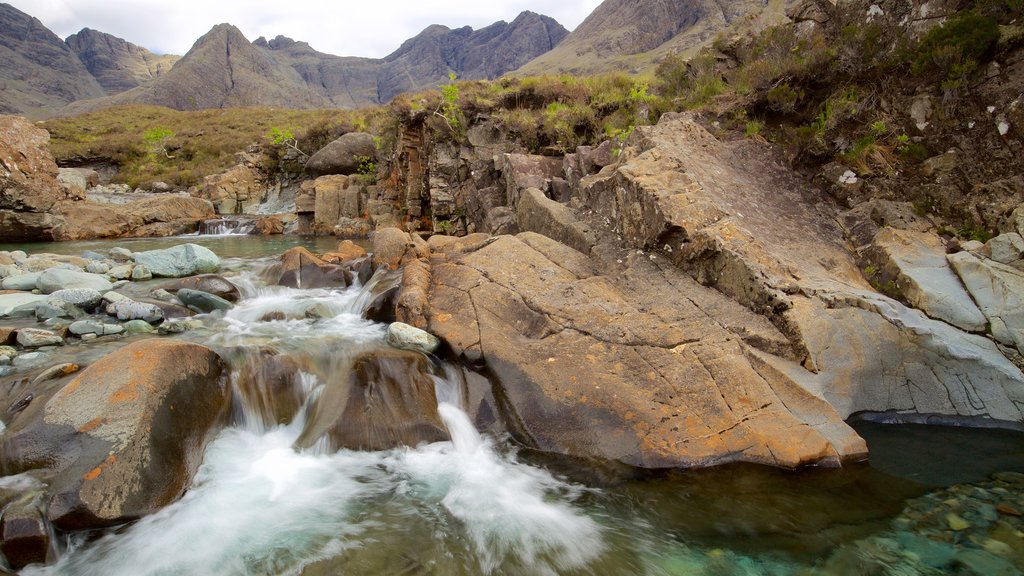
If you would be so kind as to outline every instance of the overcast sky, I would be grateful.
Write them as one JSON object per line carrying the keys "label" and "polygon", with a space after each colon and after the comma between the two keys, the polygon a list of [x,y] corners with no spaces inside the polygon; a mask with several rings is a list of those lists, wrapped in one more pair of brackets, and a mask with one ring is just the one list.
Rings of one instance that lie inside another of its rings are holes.
{"label": "overcast sky", "polygon": [[344,56],[382,57],[397,49],[404,40],[415,35],[430,24],[442,24],[453,28],[469,25],[476,29],[501,20],[511,22],[521,11],[528,10],[553,17],[569,30],[574,29],[602,0],[595,0],[284,0],[2,0],[39,19],[62,39],[86,27],[112,34],[159,53],[185,54],[197,39],[218,23],[226,22],[236,25],[251,41],[263,35],[269,39],[281,35],[308,42],[317,51]]}

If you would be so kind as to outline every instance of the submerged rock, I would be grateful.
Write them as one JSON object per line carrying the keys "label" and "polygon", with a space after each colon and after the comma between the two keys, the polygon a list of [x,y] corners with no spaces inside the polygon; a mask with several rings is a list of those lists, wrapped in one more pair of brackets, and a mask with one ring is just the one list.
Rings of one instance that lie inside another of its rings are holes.
{"label": "submerged rock", "polygon": [[135,264],[144,266],[149,269],[153,276],[172,277],[182,277],[205,273],[212,273],[218,271],[220,260],[215,253],[204,247],[194,244],[185,244],[166,249],[134,253]]}
{"label": "submerged rock", "polygon": [[349,285],[347,271],[345,267],[324,262],[306,249],[301,247],[295,247],[285,252],[281,257],[281,272],[277,284],[288,287],[308,289],[317,288],[343,288]]}
{"label": "submerged rock", "polygon": [[122,300],[113,304],[113,313],[117,316],[118,320],[124,321],[133,320],[143,320],[150,323],[157,323],[165,318],[164,312],[158,305],[147,303],[137,302],[130,300]]}
{"label": "submerged rock", "polygon": [[200,313],[208,313],[219,310],[224,311],[231,309],[234,304],[218,296],[203,291],[187,289],[184,288],[177,291],[177,297],[184,305],[193,310]]}
{"label": "submerged rock", "polygon": [[221,276],[214,274],[204,274],[165,282],[158,287],[171,292],[175,292],[183,288],[201,291],[216,295],[230,302],[237,302],[240,298],[240,294],[238,288],[228,280]]}
{"label": "submerged rock", "polygon": [[0,519],[0,551],[13,569],[18,570],[30,564],[45,563],[52,558],[51,532],[47,525],[44,511],[42,492],[30,491],[15,501],[4,506],[2,519]]}
{"label": "submerged rock", "polygon": [[40,407],[33,406],[11,419],[0,443],[0,469],[9,474],[39,468],[54,476],[47,494],[49,519],[59,528],[66,530],[90,529],[122,523],[149,514],[174,501],[183,493],[200,461],[207,438],[223,424],[230,397],[221,376],[224,368],[217,354],[203,346],[171,340],[148,339],[128,345],[89,366]]}
{"label": "submerged rock", "polygon": [[420,354],[401,351],[385,351],[361,356],[354,361],[351,372],[340,372],[324,376],[330,378],[302,434],[296,442],[299,447],[311,447],[325,436],[333,449],[381,450],[449,439],[448,435],[437,411],[437,400],[429,362]]}

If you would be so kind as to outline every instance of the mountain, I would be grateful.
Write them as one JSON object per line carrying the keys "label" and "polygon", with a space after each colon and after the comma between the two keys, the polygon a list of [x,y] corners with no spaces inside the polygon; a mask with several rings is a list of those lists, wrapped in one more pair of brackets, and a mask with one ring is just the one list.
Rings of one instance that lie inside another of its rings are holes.
{"label": "mountain", "polygon": [[75,114],[121,104],[138,103],[161,105],[180,110],[256,105],[291,108],[353,108],[386,103],[399,93],[433,87],[445,81],[450,71],[464,79],[491,79],[512,70],[556,45],[568,32],[552,18],[524,11],[511,23],[499,22],[478,30],[466,27],[453,30],[439,25],[430,26],[384,59],[341,57],[318,52],[306,43],[279,36],[269,41],[262,37],[251,44],[237,28],[229,24],[219,24],[196,42],[190,51],[169,70],[147,83],[120,94],[71,104],[62,113]]}
{"label": "mountain", "polygon": [[38,20],[6,4],[0,4],[0,114],[22,114],[32,118],[45,117],[73,101],[104,96],[104,90],[66,43],[49,30]]}
{"label": "mountain", "polygon": [[511,23],[501,21],[476,31],[468,26],[454,30],[438,25],[430,26],[418,35],[402,44],[399,49],[384,59],[378,81],[379,102],[386,102],[399,93],[420,90],[435,86],[452,71],[461,79],[493,79],[518,68],[538,55],[548,52],[568,35],[568,31],[552,18],[527,11],[522,13]]}
{"label": "mountain", "polygon": [[784,21],[787,0],[605,0],[583,23],[552,50],[541,55],[516,71],[516,75],[531,75],[569,73],[582,75],[615,70],[638,72],[650,67],[663,56],[675,52],[686,52],[710,43],[723,30],[756,27]]}
{"label": "mountain", "polygon": [[112,35],[87,28],[69,37],[64,41],[108,94],[114,94],[132,89],[167,72],[180,57],[172,55],[157,55],[144,48]]}

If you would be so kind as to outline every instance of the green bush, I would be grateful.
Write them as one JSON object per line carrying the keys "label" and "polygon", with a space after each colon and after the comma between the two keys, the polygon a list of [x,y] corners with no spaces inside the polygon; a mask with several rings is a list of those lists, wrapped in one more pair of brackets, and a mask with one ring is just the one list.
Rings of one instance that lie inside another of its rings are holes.
{"label": "green bush", "polygon": [[992,17],[980,15],[974,11],[967,11],[956,15],[940,26],[932,29],[922,39],[918,47],[914,68],[914,72],[932,75],[945,81],[958,81],[964,79],[991,55],[992,50],[999,38],[998,22]]}

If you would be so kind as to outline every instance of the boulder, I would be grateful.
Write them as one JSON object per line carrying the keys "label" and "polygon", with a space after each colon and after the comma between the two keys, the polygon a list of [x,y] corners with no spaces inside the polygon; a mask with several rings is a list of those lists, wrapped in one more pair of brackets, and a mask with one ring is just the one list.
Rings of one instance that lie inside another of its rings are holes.
{"label": "boulder", "polygon": [[356,244],[350,240],[343,240],[335,250],[335,251],[327,253],[323,255],[323,260],[330,263],[341,262],[345,262],[361,258],[367,255],[366,251],[363,247]]}
{"label": "boulder", "polygon": [[516,208],[523,191],[531,188],[535,188],[545,192],[549,191],[552,178],[564,176],[561,158],[535,155],[515,154],[505,154],[502,158],[501,169],[506,185],[506,202],[509,207]]}
{"label": "boulder", "polygon": [[16,340],[19,345],[26,348],[35,348],[47,346],[59,345],[63,343],[63,338],[58,334],[52,331],[33,328],[23,328],[18,330]]}
{"label": "boulder", "polygon": [[183,288],[177,291],[177,298],[187,307],[199,313],[208,313],[219,310],[224,311],[231,309],[234,304],[213,294],[201,291]]}
{"label": "boulder", "polygon": [[294,288],[302,288],[306,289],[330,287],[341,288],[348,286],[348,276],[346,267],[324,262],[303,247],[294,247],[281,255],[281,271],[277,284]]}
{"label": "boulder", "polygon": [[41,272],[33,272],[35,273],[16,274],[5,277],[0,285],[4,290],[9,290],[30,291],[35,290]]}
{"label": "boulder", "polygon": [[391,269],[397,269],[401,263],[407,251],[413,247],[411,235],[396,228],[377,229],[372,236],[372,253],[375,267],[386,266]]}
{"label": "boulder", "polygon": [[880,269],[879,282],[892,282],[911,305],[923,311],[931,317],[946,321],[964,330],[972,332],[984,332],[987,321],[946,261],[945,247],[941,239],[933,234],[885,227],[878,232],[869,251],[870,258]]}
{"label": "boulder", "polygon": [[218,270],[220,261],[216,254],[204,247],[194,244],[185,244],[166,249],[141,252],[135,252],[134,257],[136,264],[146,266],[153,276],[172,277],[182,277],[205,273],[212,273]]}
{"label": "boulder", "polygon": [[130,277],[132,281],[143,281],[147,280],[152,279],[153,275],[145,266],[141,265],[136,265],[132,270]]}
{"label": "boulder", "polygon": [[1024,250],[1024,237],[1014,231],[1010,233],[1002,234],[991,239],[986,244],[983,253],[994,261],[1004,264],[1012,264],[1021,260]]}
{"label": "boulder", "polygon": [[196,232],[201,222],[216,216],[212,203],[203,199],[174,195],[162,195],[120,204],[99,203],[90,201],[73,202],[65,201],[57,205],[54,210],[61,220],[61,224],[53,229],[53,237],[57,240],[77,240],[99,238],[167,236]]}
{"label": "boulder", "polygon": [[130,278],[134,269],[134,265],[130,264],[123,264],[121,265],[115,266],[110,269],[107,274],[111,277],[118,280],[122,280]]}
{"label": "boulder", "polygon": [[0,294],[0,317],[8,316],[11,312],[23,306],[33,306],[38,303],[46,300],[48,296],[28,293],[13,293],[11,294]]}
{"label": "boulder", "polygon": [[373,450],[385,450],[403,446],[415,446],[421,443],[448,440],[448,434],[437,412],[437,402],[431,366],[425,357],[416,353],[393,350],[365,354],[355,359],[351,371],[335,371],[331,376],[334,380],[326,383],[318,403],[295,445],[301,448],[311,447],[326,436],[332,449]]}
{"label": "boulder", "polygon": [[376,154],[376,145],[372,135],[359,132],[353,132],[344,135],[330,143],[310,157],[305,166],[306,171],[313,176],[336,175],[351,175],[359,171],[362,164],[367,161],[374,161]]}
{"label": "boulder", "polygon": [[94,320],[80,320],[72,323],[68,328],[69,332],[77,336],[81,336],[85,334],[89,334],[104,335],[104,323]]}
{"label": "boulder", "polygon": [[425,354],[431,354],[436,351],[440,344],[440,340],[436,337],[428,332],[401,322],[394,322],[389,325],[386,334],[386,342],[390,345],[396,348],[418,352]]}
{"label": "boulder", "polygon": [[216,295],[230,302],[237,302],[240,298],[240,293],[237,287],[229,281],[223,277],[215,274],[204,274],[168,281],[160,285],[158,288],[172,292],[176,292],[182,289],[188,289],[201,291]]}
{"label": "boulder", "polygon": [[54,477],[48,490],[48,519],[61,530],[93,529],[127,522],[159,510],[183,494],[201,460],[206,441],[222,426],[231,401],[222,376],[224,368],[219,356],[204,346],[172,340],[151,339],[135,342],[108,355],[86,368],[37,409],[31,407],[12,418],[1,440],[0,467],[10,474],[41,467]]}
{"label": "boulder", "polygon": [[77,318],[82,316],[86,313],[71,303],[60,299],[52,298],[47,298],[47,300],[36,304],[34,309],[34,313],[37,319],[41,321],[62,318]]}
{"label": "boulder", "polygon": [[51,294],[58,291],[72,289],[81,289],[92,290],[102,293],[112,290],[112,285],[107,276],[56,268],[51,268],[41,273],[37,279],[36,286],[43,294]]}
{"label": "boulder", "polygon": [[361,204],[361,188],[351,183],[347,176],[334,175],[317,178],[313,183],[314,195],[314,230],[320,234],[332,234],[335,228],[342,219],[349,220],[358,218],[362,215]]}

